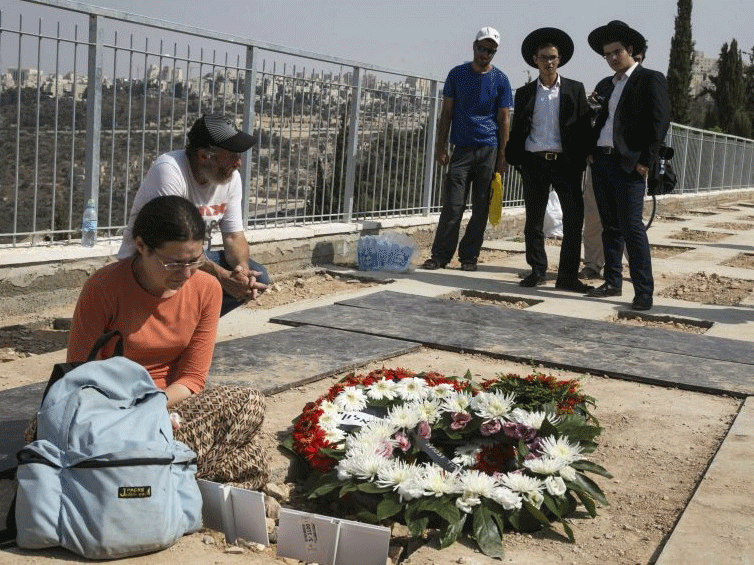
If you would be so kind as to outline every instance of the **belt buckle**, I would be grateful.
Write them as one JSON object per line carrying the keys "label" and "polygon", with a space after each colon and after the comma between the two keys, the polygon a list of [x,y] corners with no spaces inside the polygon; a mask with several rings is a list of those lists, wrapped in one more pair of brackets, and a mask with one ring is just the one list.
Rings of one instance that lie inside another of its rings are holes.
{"label": "belt buckle", "polygon": [[557,153],[553,152],[544,152],[544,156],[545,160],[551,161],[557,159]]}

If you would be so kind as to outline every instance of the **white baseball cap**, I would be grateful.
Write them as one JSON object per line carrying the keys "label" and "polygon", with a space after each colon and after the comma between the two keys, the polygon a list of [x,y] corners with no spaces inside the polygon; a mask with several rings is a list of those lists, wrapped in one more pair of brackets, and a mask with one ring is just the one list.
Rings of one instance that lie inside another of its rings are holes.
{"label": "white baseball cap", "polygon": [[500,36],[499,32],[495,29],[491,27],[484,27],[479,30],[476,36],[476,41],[480,41],[486,39],[490,39],[495,42],[496,45],[499,45],[500,41]]}

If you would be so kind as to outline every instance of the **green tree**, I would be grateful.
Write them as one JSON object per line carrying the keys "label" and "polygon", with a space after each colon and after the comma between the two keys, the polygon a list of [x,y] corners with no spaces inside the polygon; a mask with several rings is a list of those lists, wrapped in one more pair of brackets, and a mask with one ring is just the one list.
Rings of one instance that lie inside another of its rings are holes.
{"label": "green tree", "polygon": [[738,48],[737,41],[733,39],[728,47],[727,42],[722,46],[718,63],[718,77],[712,77],[714,88],[712,95],[715,105],[717,124],[727,133],[747,137],[751,137],[752,127],[752,121],[746,109],[746,78],[741,53]]}
{"label": "green tree", "polygon": [[667,77],[671,111],[671,121],[686,125],[690,123],[692,98],[690,92],[691,79],[694,56],[694,43],[692,39],[691,15],[692,9],[692,0],[678,0],[674,35],[671,40],[670,55]]}

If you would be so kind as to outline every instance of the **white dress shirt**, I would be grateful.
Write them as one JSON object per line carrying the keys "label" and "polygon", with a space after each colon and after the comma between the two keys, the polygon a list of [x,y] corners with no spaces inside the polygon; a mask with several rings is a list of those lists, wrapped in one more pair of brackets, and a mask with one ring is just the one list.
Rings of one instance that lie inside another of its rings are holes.
{"label": "white dress shirt", "polygon": [[532,152],[544,151],[551,152],[562,152],[559,122],[560,75],[551,88],[544,85],[538,77],[537,81],[536,96],[533,114],[531,131],[525,142],[525,150]]}
{"label": "white dress shirt", "polygon": [[613,134],[613,129],[615,113],[619,102],[626,84],[631,74],[639,64],[635,62],[628,70],[619,77],[617,75],[612,78],[614,88],[611,94],[608,104],[608,108],[609,112],[607,120],[601,131],[597,144],[598,147],[614,147]]}

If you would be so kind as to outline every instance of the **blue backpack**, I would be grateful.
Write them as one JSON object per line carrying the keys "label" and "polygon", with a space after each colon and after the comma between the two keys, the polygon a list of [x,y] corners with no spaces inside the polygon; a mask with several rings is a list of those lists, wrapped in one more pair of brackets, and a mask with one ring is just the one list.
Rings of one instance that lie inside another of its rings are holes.
{"label": "blue backpack", "polygon": [[197,455],[185,445],[174,440],[164,392],[157,388],[146,369],[122,356],[122,337],[118,342],[115,357],[94,362],[98,350],[117,332],[111,332],[100,339],[93,349],[88,361],[77,366],[56,366],[57,380],[54,372],[38,413],[37,439],[18,452],[17,489],[15,514],[17,531],[16,542],[21,548],[36,549],[60,546],[90,559],[112,559],[159,550],[170,546],[186,533],[197,531],[201,526],[202,498],[195,479]]}

